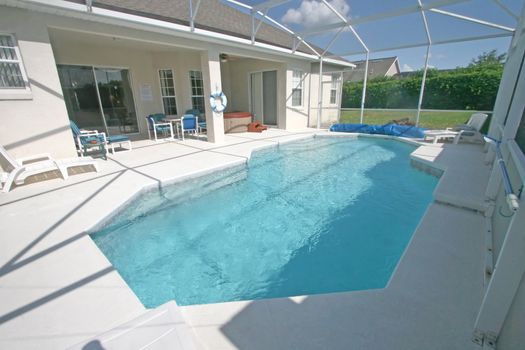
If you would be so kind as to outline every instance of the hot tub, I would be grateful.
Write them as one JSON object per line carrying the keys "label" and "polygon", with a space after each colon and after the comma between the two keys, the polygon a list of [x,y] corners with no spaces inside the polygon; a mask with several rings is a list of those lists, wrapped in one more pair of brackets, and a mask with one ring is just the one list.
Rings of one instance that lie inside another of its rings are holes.
{"label": "hot tub", "polygon": [[229,133],[248,132],[248,124],[252,122],[252,117],[251,113],[247,112],[229,112],[223,114],[224,122],[224,127],[225,133]]}

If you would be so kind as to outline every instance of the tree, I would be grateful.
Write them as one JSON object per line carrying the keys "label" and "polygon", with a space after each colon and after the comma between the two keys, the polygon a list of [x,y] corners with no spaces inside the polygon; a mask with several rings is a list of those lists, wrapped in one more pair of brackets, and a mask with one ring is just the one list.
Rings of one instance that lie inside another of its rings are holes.
{"label": "tree", "polygon": [[497,49],[492,50],[487,52],[483,52],[482,54],[477,56],[477,58],[472,59],[468,67],[471,68],[483,66],[496,66],[494,65],[500,66],[504,64],[506,59],[506,53],[500,54],[498,56]]}

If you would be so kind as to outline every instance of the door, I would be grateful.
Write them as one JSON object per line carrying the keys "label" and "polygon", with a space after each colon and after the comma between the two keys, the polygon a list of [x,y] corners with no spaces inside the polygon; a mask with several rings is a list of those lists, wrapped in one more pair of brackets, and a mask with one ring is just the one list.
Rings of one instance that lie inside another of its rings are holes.
{"label": "door", "polygon": [[103,131],[109,135],[127,133],[138,133],[138,125],[131,87],[129,71],[125,69],[99,68],[87,66],[58,65],[58,70],[67,110],[70,119],[74,121],[80,128]]}
{"label": "door", "polygon": [[277,125],[277,71],[268,71],[263,73],[263,123],[270,125]]}
{"label": "door", "polygon": [[277,71],[267,71],[263,72],[250,73],[250,90],[251,112],[254,117],[254,120],[259,120],[268,125],[277,125]]}
{"label": "door", "polygon": [[60,80],[69,117],[72,120],[81,128],[102,131],[106,131],[106,126],[101,114],[96,84],[92,67],[88,66],[75,66],[57,65]]}
{"label": "door", "polygon": [[98,88],[98,92],[100,97],[100,101],[102,105],[101,111],[104,118],[108,134],[137,133],[138,127],[131,87],[129,71],[125,69],[99,68],[94,68],[95,76]]}

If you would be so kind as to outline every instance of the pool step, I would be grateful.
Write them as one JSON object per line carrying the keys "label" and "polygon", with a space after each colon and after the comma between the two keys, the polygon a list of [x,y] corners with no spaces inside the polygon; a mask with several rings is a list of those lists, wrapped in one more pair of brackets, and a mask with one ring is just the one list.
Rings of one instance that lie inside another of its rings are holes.
{"label": "pool step", "polygon": [[87,340],[67,349],[76,350],[119,350],[136,349],[159,350],[163,349],[184,350],[197,350],[194,341],[192,331],[185,322],[178,306],[173,300],[154,309],[148,311],[142,315],[111,330]]}
{"label": "pool step", "polygon": [[422,146],[411,153],[412,164],[417,168],[428,172],[432,174],[438,174],[442,173],[440,180],[433,193],[434,199],[438,202],[458,207],[485,213],[490,209],[489,203],[486,199],[485,192],[492,168],[484,163],[485,155],[482,145],[475,145],[461,144],[459,145],[439,145],[441,146],[429,145]]}

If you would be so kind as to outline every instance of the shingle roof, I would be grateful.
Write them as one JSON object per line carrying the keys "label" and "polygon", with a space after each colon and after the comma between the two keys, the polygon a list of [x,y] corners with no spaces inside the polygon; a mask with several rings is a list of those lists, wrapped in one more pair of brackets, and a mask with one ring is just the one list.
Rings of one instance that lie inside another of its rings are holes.
{"label": "shingle roof", "polygon": [[[186,0],[93,0],[93,6],[159,20],[189,26],[189,2]],[[221,2],[217,0],[201,0],[200,6],[195,19],[195,27],[201,29],[217,32],[247,39],[251,39],[251,29],[252,27],[251,16]],[[291,48],[293,44],[293,39],[291,35],[283,30],[263,22],[258,31],[255,39],[260,42],[286,48]],[[313,54],[313,52],[302,43],[296,50],[304,53]],[[342,58],[335,58],[347,62],[349,62]],[[68,1],[77,2],[80,0],[69,0]],[[312,45],[316,50],[316,46]]]}
{"label": "shingle roof", "polygon": [[[398,64],[397,56],[389,57],[377,59],[369,59],[368,75],[368,79],[371,79],[379,77],[384,77],[389,69],[394,63]],[[366,61],[362,61],[356,61],[352,62],[356,65],[356,68],[349,72],[345,73],[344,77],[344,81],[363,81]]]}

